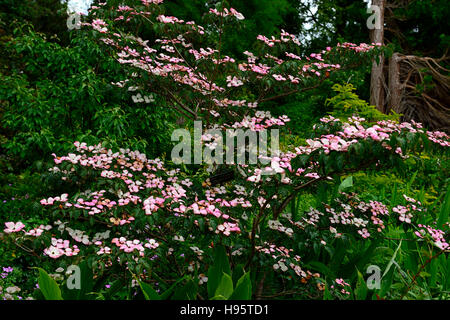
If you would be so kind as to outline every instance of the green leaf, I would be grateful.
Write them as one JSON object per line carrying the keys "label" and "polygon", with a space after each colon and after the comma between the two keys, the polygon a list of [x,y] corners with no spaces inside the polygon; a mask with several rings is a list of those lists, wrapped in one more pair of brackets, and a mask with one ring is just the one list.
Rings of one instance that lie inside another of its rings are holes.
{"label": "green leaf", "polygon": [[209,298],[214,297],[217,289],[222,278],[223,272],[231,276],[231,270],[225,248],[222,246],[216,246],[214,252],[214,264],[209,267],[208,272],[208,280],[207,284],[208,290],[208,294]]}
{"label": "green leaf", "polygon": [[437,222],[437,224],[438,228],[442,228],[443,224],[444,224],[447,222],[448,222],[450,210],[450,186],[447,190],[444,200],[441,206],[439,216]]}
{"label": "green leaf", "polygon": [[[356,275],[352,272],[350,272],[353,268],[354,265],[357,269],[359,268],[363,268],[365,264],[366,265],[372,254],[376,248],[377,244],[376,242],[371,242],[373,243],[370,243],[368,248],[364,251],[361,250],[361,253],[356,255],[346,264],[341,267],[340,270],[345,276],[349,278],[353,281],[354,280]],[[347,269],[349,272],[346,272]]]}
{"label": "green leaf", "polygon": [[437,276],[438,268],[438,262],[440,262],[436,259],[435,259],[431,261],[430,266],[430,275],[429,286],[431,287],[435,287],[436,285]]}
{"label": "green leaf", "polygon": [[215,296],[210,299],[211,300],[227,300],[224,296],[220,295],[216,296]]}
{"label": "green leaf", "polygon": [[331,278],[335,278],[335,275],[333,271],[328,267],[324,264],[318,261],[313,261],[309,263],[306,265],[312,269],[316,270],[322,274]]}
{"label": "green leaf", "polygon": [[220,269],[219,267],[211,266],[210,266],[208,270],[208,281],[207,283],[208,295],[211,299],[213,297],[218,286],[219,285]]}
{"label": "green leaf", "polygon": [[448,256],[445,260],[445,266],[443,263],[442,266],[444,271],[445,279],[444,281],[443,279],[443,291],[448,291],[448,289],[450,286],[450,256]]}
{"label": "green leaf", "polygon": [[394,253],[389,262],[382,276],[382,280],[384,278],[387,273],[388,273],[396,258],[398,252],[401,246],[402,242],[401,240],[400,242]]}
{"label": "green leaf", "polygon": [[391,267],[386,275],[382,277],[382,282],[379,296],[383,298],[390,289],[392,284],[395,268],[396,267],[392,267],[392,269]]}
{"label": "green leaf", "polygon": [[395,261],[398,252],[401,246],[402,242],[401,240],[398,246],[390,260],[382,276],[382,282],[380,292],[380,297],[384,297],[391,287],[394,275],[395,267],[396,266],[392,267]]}
{"label": "green leaf", "polygon": [[197,296],[198,286],[191,278],[184,286],[177,289],[171,299],[172,300],[195,300]]}
{"label": "green leaf", "polygon": [[348,177],[342,181],[342,182],[339,186],[338,190],[339,192],[345,189],[353,186],[353,178],[354,177],[350,176]]}
{"label": "green leaf", "polygon": [[[416,171],[412,176],[408,183],[407,182],[406,188],[406,192],[409,193],[411,187],[418,173],[418,171]],[[404,149],[403,146],[402,149]]]}
{"label": "green leaf", "polygon": [[178,284],[186,279],[187,278],[186,276],[177,281],[168,289],[160,295],[160,296],[162,300],[168,299],[168,298]]}
{"label": "green leaf", "polygon": [[233,284],[231,276],[224,272],[222,276],[222,278],[216,290],[215,295],[216,296],[222,296],[226,298],[227,299],[232,295],[233,291]]}
{"label": "green leaf", "polygon": [[94,284],[92,270],[89,266],[87,261],[85,260],[78,265],[80,273],[80,289],[72,288],[74,289],[69,289],[68,286],[62,286],[62,296],[64,300],[89,300],[94,298],[90,293],[92,292]]}
{"label": "green leaf", "polygon": [[331,294],[329,290],[328,285],[326,285],[325,288],[323,298],[323,300],[333,300],[333,296]]}
{"label": "green leaf", "polygon": [[227,254],[224,246],[217,246],[215,249],[214,265],[216,266],[220,266],[222,267],[222,271],[226,273],[231,276],[231,270],[230,265],[228,260],[228,256]]}
{"label": "green leaf", "polygon": [[46,300],[63,300],[61,295],[61,291],[58,285],[55,280],[50,277],[46,271],[40,268],[36,268],[39,270],[39,276],[38,280],[39,288],[43,294]]}
{"label": "green leaf", "polygon": [[138,281],[139,284],[142,291],[144,295],[146,300],[161,300],[161,298],[157,292],[148,284],[144,282],[140,281]]}
{"label": "green leaf", "polygon": [[368,290],[365,279],[358,269],[356,269],[358,277],[358,278],[355,291],[355,299],[360,300],[365,300],[367,295]]}
{"label": "green leaf", "polygon": [[391,204],[396,204],[397,196],[397,182],[395,182],[394,185],[392,192],[392,193],[390,201]]}
{"label": "green leaf", "polygon": [[236,288],[230,298],[230,300],[250,300],[252,295],[252,286],[250,276],[250,272],[247,272],[239,279],[237,283]]}
{"label": "green leaf", "polygon": [[122,289],[125,284],[123,280],[124,279],[119,279],[115,281],[114,281],[109,289],[105,294],[105,299],[108,300],[112,299],[113,296]]}
{"label": "green leaf", "polygon": [[232,276],[233,282],[237,287],[237,283],[241,277],[245,274],[244,265],[245,264],[239,264],[233,269]]}

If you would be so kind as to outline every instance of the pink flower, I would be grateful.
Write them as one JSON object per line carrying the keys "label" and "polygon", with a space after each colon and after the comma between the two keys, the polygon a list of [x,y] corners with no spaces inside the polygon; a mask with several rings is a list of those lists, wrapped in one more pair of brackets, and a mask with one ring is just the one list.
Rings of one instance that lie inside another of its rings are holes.
{"label": "pink flower", "polygon": [[238,87],[243,85],[243,82],[235,76],[233,76],[233,79],[231,76],[227,76],[227,86],[230,87]]}
{"label": "pink flower", "polygon": [[184,21],[179,19],[175,17],[160,15],[157,18],[157,20],[163,23],[169,23],[173,24],[178,23],[183,23]]}
{"label": "pink flower", "polygon": [[342,278],[339,278],[335,280],[336,283],[342,286],[350,286],[349,284],[345,282]]}
{"label": "pink flower", "polygon": [[284,81],[287,79],[282,76],[283,75],[274,74],[273,73],[273,77],[278,81]]}
{"label": "pink flower", "polygon": [[407,196],[408,195],[403,194],[403,198],[404,197],[406,201],[410,202],[415,203],[418,201],[412,198]]}
{"label": "pink flower", "polygon": [[365,239],[371,236],[370,235],[370,234],[366,228],[361,229],[363,230],[358,230],[358,233]]}
{"label": "pink flower", "polygon": [[118,6],[118,10],[117,10],[118,12],[125,11],[132,11],[133,9],[128,6]]}
{"label": "pink flower", "polygon": [[20,222],[20,221],[16,223],[12,222],[6,222],[5,224],[6,228],[4,230],[5,233],[13,233],[21,231],[25,226],[22,222]]}
{"label": "pink flower", "polygon": [[350,137],[357,132],[359,131],[354,126],[350,126],[344,129],[344,134],[348,136],[349,137]]}
{"label": "pink flower", "polygon": [[309,173],[304,176],[310,178],[315,179],[319,179],[320,177],[318,174],[313,172],[314,173]]}
{"label": "pink flower", "polygon": [[51,246],[48,248],[44,249],[44,253],[50,257],[51,258],[56,259],[64,255],[64,251],[56,247],[52,246]]}
{"label": "pink flower", "polygon": [[236,17],[236,19],[241,20],[243,20],[245,18],[242,13],[239,12],[232,8],[230,8],[230,13]]}
{"label": "pink flower", "polygon": [[163,2],[163,0],[141,0],[142,3],[146,6],[147,6],[151,3],[158,5],[159,4]]}
{"label": "pink flower", "polygon": [[44,230],[40,228],[36,228],[29,231],[30,232],[25,232],[25,235],[33,236],[38,237],[42,234]]}

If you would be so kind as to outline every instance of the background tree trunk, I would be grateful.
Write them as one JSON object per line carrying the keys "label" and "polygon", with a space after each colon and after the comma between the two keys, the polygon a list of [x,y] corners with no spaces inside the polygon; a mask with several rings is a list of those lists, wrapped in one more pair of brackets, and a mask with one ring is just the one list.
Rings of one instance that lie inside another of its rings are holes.
{"label": "background tree trunk", "polygon": [[403,93],[403,86],[400,82],[400,61],[401,59],[399,53],[394,53],[392,57],[390,58],[389,63],[389,88],[388,101],[388,105],[385,112],[389,112],[392,108],[395,112],[399,112],[401,102]]}
{"label": "background tree trunk", "polygon": [[[385,112],[384,108],[385,102],[384,77],[383,66],[384,68],[384,55],[380,55],[378,65],[376,60],[374,60],[372,68],[371,78],[370,93],[370,104],[376,106],[381,112]],[[371,30],[370,34],[372,43],[379,43],[383,44],[384,40],[384,22],[385,0],[372,0],[372,5],[378,6],[380,9],[380,28],[376,28]]]}

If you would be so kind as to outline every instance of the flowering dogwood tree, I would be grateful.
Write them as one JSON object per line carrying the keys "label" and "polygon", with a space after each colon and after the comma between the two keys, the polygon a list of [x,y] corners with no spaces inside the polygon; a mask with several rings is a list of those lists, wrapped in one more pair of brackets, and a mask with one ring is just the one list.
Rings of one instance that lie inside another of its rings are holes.
{"label": "flowering dogwood tree", "polygon": [[[227,165],[235,174],[231,182],[213,185],[204,169],[194,171],[175,165],[168,159],[149,159],[145,154],[127,149],[111,150],[99,145],[90,146],[82,142],[74,142],[76,152],[63,156],[54,154],[55,167],[50,169],[67,183],[68,192],[40,200],[51,218],[51,224],[38,226],[25,221],[7,222],[4,231],[12,242],[32,245],[34,254],[70,264],[87,259],[97,278],[116,279],[141,283],[143,290],[150,284],[154,287],[182,278],[187,286],[194,283],[190,297],[215,297],[221,275],[217,275],[213,252],[223,247],[234,272],[250,272],[254,296],[261,293],[267,272],[274,271],[273,284],[281,291],[287,288],[311,296],[320,296],[327,282],[333,284],[328,290],[343,296],[350,295],[350,285],[341,278],[325,279],[322,268],[304,261],[310,250],[330,249],[340,238],[363,242],[382,237],[388,226],[399,225],[410,231],[413,240],[431,244],[440,252],[448,251],[448,223],[437,224],[429,218],[421,202],[405,195],[403,205],[363,199],[357,194],[344,192],[345,182],[340,179],[359,171],[400,167],[407,158],[415,158],[422,152],[441,152],[450,146],[450,139],[445,133],[427,131],[418,123],[400,123],[388,120],[371,123],[355,115],[347,119],[325,117],[316,126],[306,144],[287,147],[281,152],[263,157],[267,164],[245,164]],[[351,67],[354,61],[368,59],[380,50],[379,45],[343,43],[306,56],[300,56],[301,44],[296,36],[283,31],[277,36],[259,35],[256,49],[242,53],[243,60],[221,53],[222,34],[245,17],[234,9],[220,5],[209,9],[204,26],[164,14],[163,0],[144,0],[121,6],[102,4],[92,7],[90,21],[82,24],[92,30],[130,74],[114,83],[120,90],[150,94],[186,119],[205,121],[207,128],[260,130],[287,126],[290,119],[285,116],[275,117],[261,109],[262,103],[315,87],[332,74]],[[299,217],[289,207],[299,194],[321,184],[335,186],[338,192]],[[129,32],[142,23],[152,24],[155,34],[155,41],[145,40]],[[202,141],[210,146],[214,136]]]}

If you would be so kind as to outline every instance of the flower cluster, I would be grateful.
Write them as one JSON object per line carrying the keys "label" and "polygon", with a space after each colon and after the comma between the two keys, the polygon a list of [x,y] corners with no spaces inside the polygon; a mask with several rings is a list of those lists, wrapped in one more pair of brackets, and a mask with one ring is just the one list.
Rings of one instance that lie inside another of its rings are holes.
{"label": "flower cluster", "polygon": [[[263,246],[256,246],[255,248],[256,250],[269,256],[273,260],[275,261],[272,266],[275,271],[279,270],[284,273],[291,270],[301,279],[302,283],[306,283],[309,278],[314,275],[309,271],[305,271],[301,268],[299,264],[301,259],[299,255],[292,255],[293,249],[288,249],[282,246],[277,246],[268,242],[264,242]],[[319,274],[315,274],[314,277],[320,276]]]}
{"label": "flower cluster", "polygon": [[[334,280],[335,283],[338,287],[336,289],[340,291],[341,293],[346,295],[350,295],[350,292],[346,289],[350,288],[350,284],[349,284],[346,282],[341,278],[338,278]],[[335,289],[335,287],[334,285],[331,285],[331,288],[334,289]]]}
{"label": "flower cluster", "polygon": [[61,239],[52,238],[51,241],[51,246],[45,249],[44,250],[44,254],[50,257],[51,258],[56,259],[62,256],[66,256],[69,257],[77,255],[80,251],[77,245],[72,245],[74,246],[70,247],[70,241]]}
{"label": "flower cluster", "polygon": [[[136,249],[141,257],[145,256],[145,248],[152,249],[156,249],[159,245],[160,244],[153,239],[148,239],[146,243],[142,243],[141,241],[137,239],[133,240],[128,240],[124,237],[119,237],[121,238],[112,238],[111,243],[116,245],[119,249],[127,253],[131,253]],[[97,254],[106,253],[111,250],[107,246],[106,248],[102,248]]]}
{"label": "flower cluster", "polygon": [[233,8],[228,9],[226,8],[225,8],[221,11],[220,11],[216,9],[210,9],[210,13],[215,15],[224,17],[229,16],[234,16],[236,19],[241,20],[245,19],[242,13],[239,12]]}
{"label": "flower cluster", "polygon": [[433,242],[435,246],[442,250],[447,250],[450,246],[446,239],[445,238],[445,232],[439,229],[436,229],[428,225],[417,224],[419,228],[416,232],[415,230],[415,235],[423,240],[427,235],[431,237]]}
{"label": "flower cluster", "polygon": [[3,267],[2,270],[3,271],[0,275],[2,279],[6,279],[4,278],[8,277],[8,274],[12,272],[13,272],[14,269],[11,267]]}
{"label": "flower cluster", "polygon": [[25,226],[22,222],[18,221],[20,222],[6,222],[5,224],[6,228],[4,230],[5,233],[13,233],[20,232]]}

